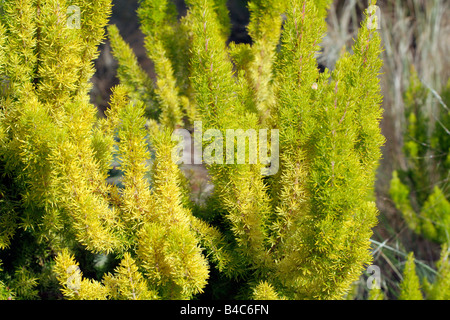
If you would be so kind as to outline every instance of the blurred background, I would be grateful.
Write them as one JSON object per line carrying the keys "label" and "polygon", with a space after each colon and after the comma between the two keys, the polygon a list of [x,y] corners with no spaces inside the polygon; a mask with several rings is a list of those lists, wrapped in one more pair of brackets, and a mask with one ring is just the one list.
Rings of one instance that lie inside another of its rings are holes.
{"label": "blurred background", "polygon": [[[432,282],[439,274],[437,264],[444,244],[449,243],[450,207],[446,201],[450,200],[449,177],[450,118],[449,114],[450,88],[448,80],[450,75],[450,0],[378,0],[380,29],[384,50],[383,55],[384,65],[380,78],[384,99],[383,104],[384,114],[380,125],[386,142],[382,150],[383,156],[379,166],[375,191],[376,202],[380,212],[378,225],[373,231],[373,264],[379,266],[381,273],[381,287],[387,299],[397,298],[407,253],[414,252],[418,277]],[[350,50],[369,1],[335,0],[329,10],[327,34],[322,44],[323,49],[318,59],[319,64],[333,70],[343,46]],[[110,23],[118,26],[122,36],[134,50],[140,64],[152,76],[153,66],[144,49],[144,37],[140,30],[136,10],[138,6],[138,0],[113,0],[114,7]],[[119,83],[116,74],[117,64],[112,55],[109,43],[107,38],[100,48],[101,54],[95,63],[96,69],[90,101],[102,111],[107,107],[112,87]],[[246,0],[228,0],[232,26],[231,42],[251,42],[246,30],[249,19]],[[354,299],[365,299],[369,296],[366,281],[369,274],[363,274],[349,298]],[[393,190],[391,181],[395,170],[403,184]],[[175,0],[181,16],[187,9],[182,0]],[[422,226],[422,220],[429,222],[435,227],[432,231]],[[437,186],[441,193],[434,192]],[[402,192],[406,186],[406,197]]]}

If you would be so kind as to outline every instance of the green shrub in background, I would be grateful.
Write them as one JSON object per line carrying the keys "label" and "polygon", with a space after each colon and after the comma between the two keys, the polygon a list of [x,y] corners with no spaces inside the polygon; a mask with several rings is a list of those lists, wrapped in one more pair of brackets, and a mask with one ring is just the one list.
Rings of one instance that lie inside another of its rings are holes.
{"label": "green shrub in background", "polygon": [[[140,68],[135,57],[114,26],[108,28],[114,56],[119,60],[118,74],[122,84],[114,89],[106,119],[97,119],[95,107],[88,102],[89,79],[93,72],[92,64],[110,12],[111,1],[11,0],[3,4],[0,33],[0,75],[4,84],[0,99],[0,157],[1,177],[0,256],[4,263],[0,293],[11,288],[18,299],[63,297],[69,299],[190,299],[207,290],[216,298],[301,299],[337,299],[342,297],[371,261],[370,240],[377,213],[372,197],[375,174],[383,141],[379,128],[381,97],[378,76],[380,68],[380,39],[375,29],[367,27],[370,16],[363,22],[351,53],[343,52],[334,70],[319,73],[316,58],[325,29],[327,1],[253,1],[249,4],[251,19],[249,27],[252,45],[227,43],[230,27],[225,1],[189,0],[187,16],[180,19],[169,1],[141,1],[139,13],[149,56],[154,63],[157,76],[155,83]],[[272,176],[261,175],[264,164],[213,164],[207,166],[215,190],[203,206],[190,201],[185,178],[171,156],[175,146],[170,137],[174,128],[191,125],[202,120],[203,130],[215,129],[224,134],[227,129],[279,129],[279,170]],[[71,4],[80,8],[80,29],[67,24],[67,9]],[[119,184],[107,183],[113,159],[117,159],[123,175]]]}
{"label": "green shrub in background", "polygon": [[444,245],[442,249],[441,256],[438,262],[436,263],[437,267],[437,271],[433,280],[431,283],[427,278],[420,279],[416,272],[416,264],[413,251],[409,253],[404,267],[402,280],[400,284],[399,300],[421,300],[425,299],[430,300],[446,300],[450,299],[450,264],[448,259],[449,253],[448,246]]}
{"label": "green shrub in background", "polygon": [[[412,70],[410,86],[405,95],[406,108],[405,113],[407,126],[404,137],[404,153],[407,159],[407,171],[394,171],[390,186],[390,195],[397,208],[401,213],[408,227],[416,233],[430,240],[442,244],[441,258],[437,264],[437,272],[432,283],[424,276],[422,286],[415,272],[415,261],[411,252],[406,263],[404,271],[404,278],[400,286],[400,294],[399,298],[404,300],[431,299],[444,300],[449,299],[450,291],[449,273],[450,263],[448,259],[450,238],[450,212],[449,191],[450,157],[450,112],[448,108],[450,100],[450,79],[441,95],[424,85],[419,79],[417,72]],[[431,97],[437,101],[435,109],[429,110],[424,109],[425,101]],[[419,287],[423,287],[422,292]]]}
{"label": "green shrub in background", "polygon": [[403,172],[394,171],[391,183],[390,194],[397,207],[402,213],[408,226],[417,233],[439,243],[450,243],[450,206],[449,197],[450,157],[450,112],[448,107],[450,100],[450,79],[440,98],[438,95],[439,102],[435,106],[436,110],[424,110],[425,100],[434,93],[421,83],[416,72],[412,72],[411,84],[405,95],[407,127],[405,131],[404,144],[404,152],[407,159],[407,170]]}

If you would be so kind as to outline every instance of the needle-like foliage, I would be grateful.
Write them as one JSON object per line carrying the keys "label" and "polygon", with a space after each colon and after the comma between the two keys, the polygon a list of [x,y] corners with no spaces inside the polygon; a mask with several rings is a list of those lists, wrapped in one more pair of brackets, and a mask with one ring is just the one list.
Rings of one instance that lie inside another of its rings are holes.
{"label": "needle-like foliage", "polygon": [[[16,274],[25,289],[13,288],[23,298],[36,296],[37,273],[46,271],[46,284],[56,275],[61,294],[67,299],[190,299],[210,288],[228,281],[238,287],[240,297],[260,299],[340,299],[371,261],[370,246],[371,229],[376,223],[377,210],[371,196],[383,138],[379,129],[381,99],[379,81],[381,43],[377,31],[369,26],[369,15],[363,21],[351,53],[343,52],[334,70],[320,73],[316,60],[326,28],[325,19],[329,1],[286,0],[282,1],[251,1],[248,31],[253,44],[228,43],[231,25],[225,0],[187,0],[187,15],[179,18],[173,3],[167,0],[141,0],[138,12],[149,58],[153,61],[156,77],[154,81],[140,67],[135,56],[114,25],[107,28],[113,54],[119,63],[118,74],[121,84],[114,89],[105,119],[96,119],[96,109],[88,101],[89,79],[111,6],[110,1],[7,0],[0,23],[0,76],[3,84],[0,99],[0,165],[4,172],[0,182],[0,249],[16,251],[11,242],[22,240],[20,257],[9,266],[8,274]],[[193,125],[206,133],[196,146],[202,149],[213,191],[204,204],[191,203],[186,181],[175,157],[172,133],[174,129]],[[79,28],[67,23],[69,5],[79,7]],[[249,148],[243,152],[234,144],[248,134]],[[250,148],[251,132],[260,132],[257,148]],[[109,175],[113,169],[121,172],[119,180],[112,184]],[[261,132],[271,132],[271,142],[263,141]],[[271,162],[265,161],[262,150],[271,151]],[[43,261],[38,267],[33,262],[38,253]],[[26,269],[13,268],[21,263]]]}

